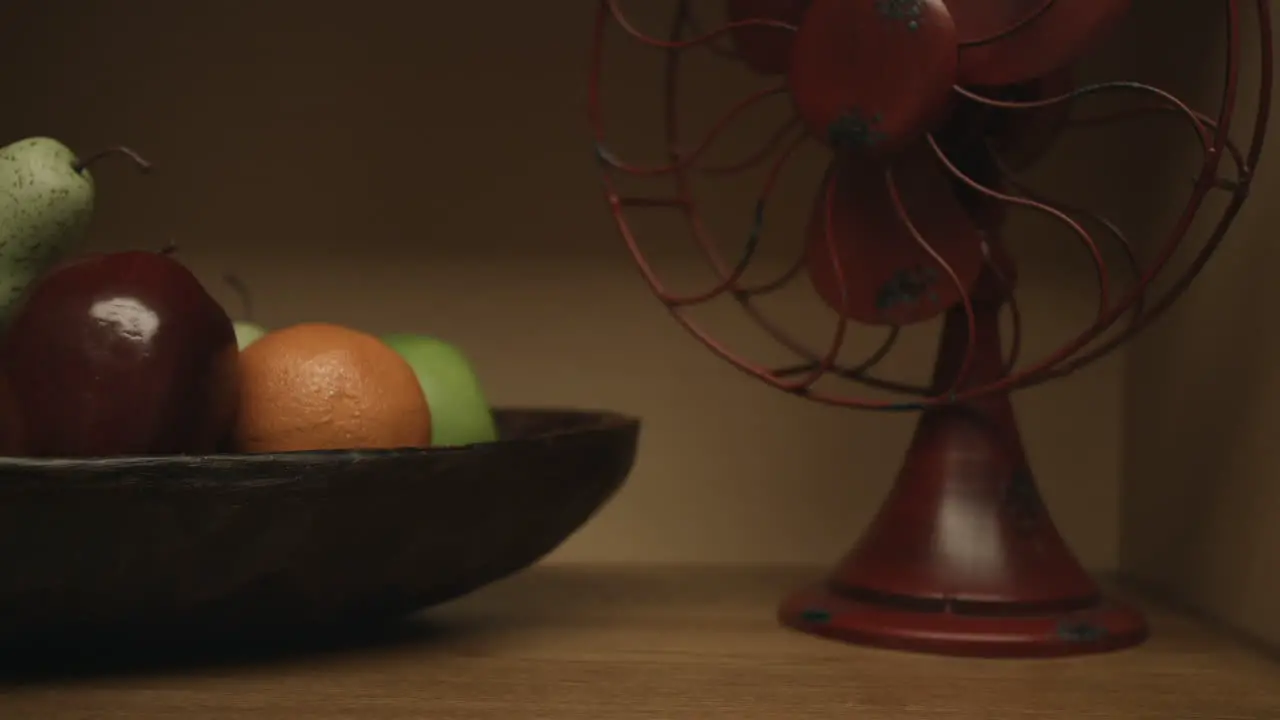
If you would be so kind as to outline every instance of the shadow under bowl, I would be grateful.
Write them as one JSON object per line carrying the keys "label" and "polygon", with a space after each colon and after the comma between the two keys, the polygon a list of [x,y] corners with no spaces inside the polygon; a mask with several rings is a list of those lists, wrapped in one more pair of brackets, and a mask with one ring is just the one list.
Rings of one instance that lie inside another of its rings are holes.
{"label": "shadow under bowl", "polygon": [[27,636],[66,631],[173,628],[219,630],[391,620],[460,596],[526,568],[557,547],[587,521],[620,487],[634,463],[640,424],[636,418],[605,412],[506,409],[496,411],[501,440],[459,448],[306,452],[256,455],[179,456],[90,459],[0,459],[0,636]]}

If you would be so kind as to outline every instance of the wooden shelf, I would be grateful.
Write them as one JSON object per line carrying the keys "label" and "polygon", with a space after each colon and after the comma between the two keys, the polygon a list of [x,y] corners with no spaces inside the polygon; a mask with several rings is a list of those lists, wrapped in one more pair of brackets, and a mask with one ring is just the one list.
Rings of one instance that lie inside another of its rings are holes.
{"label": "wooden shelf", "polygon": [[431,613],[402,632],[331,649],[128,670],[114,673],[6,679],[0,685],[0,717],[16,720],[62,720],[115,717],[137,720],[542,720],[716,720],[801,720],[823,718],[870,720],[1001,720],[1006,718],[1164,720],[1280,718],[1280,667],[1195,622],[1159,609],[1151,609],[1154,639],[1137,650],[1078,659],[1038,661],[959,660],[853,648],[782,630],[773,621],[774,604],[783,592],[813,574],[795,569],[672,568],[630,569],[555,566],[539,568]]}

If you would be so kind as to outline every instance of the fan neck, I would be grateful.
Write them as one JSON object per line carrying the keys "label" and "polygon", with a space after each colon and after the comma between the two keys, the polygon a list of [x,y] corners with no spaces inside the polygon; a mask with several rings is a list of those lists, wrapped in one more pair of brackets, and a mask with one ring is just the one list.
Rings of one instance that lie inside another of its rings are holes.
{"label": "fan neck", "polygon": [[[970,346],[968,315],[963,306],[950,309],[945,316],[931,388],[934,393],[944,393],[952,389],[956,392],[1000,381],[1007,373],[999,326],[999,314],[1008,296],[1002,285],[990,270],[983,270],[971,292],[970,303],[973,311],[974,329],[973,345],[967,368],[965,362]],[[979,399],[966,404],[978,407],[992,405],[989,401]],[[996,394],[998,398],[1004,399],[1004,394]],[[964,376],[956,381],[963,370]]]}

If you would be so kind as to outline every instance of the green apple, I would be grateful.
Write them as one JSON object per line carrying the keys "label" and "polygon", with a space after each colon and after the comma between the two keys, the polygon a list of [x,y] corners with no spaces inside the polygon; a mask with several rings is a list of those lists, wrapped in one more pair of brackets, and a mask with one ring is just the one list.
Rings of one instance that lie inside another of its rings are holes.
{"label": "green apple", "polygon": [[235,321],[233,326],[239,350],[243,350],[266,334],[267,330],[261,326],[251,322],[245,321]]}
{"label": "green apple", "polygon": [[408,362],[413,369],[426,397],[432,417],[433,446],[456,446],[495,441],[499,437],[492,414],[477,377],[468,359],[457,347],[433,337],[404,333],[385,335],[382,340]]}
{"label": "green apple", "polygon": [[[242,351],[262,337],[268,332],[266,328],[248,319],[234,321],[233,325],[238,347]],[[253,314],[253,298],[245,282],[236,275],[228,273],[222,278],[238,297],[245,318],[251,318]]]}

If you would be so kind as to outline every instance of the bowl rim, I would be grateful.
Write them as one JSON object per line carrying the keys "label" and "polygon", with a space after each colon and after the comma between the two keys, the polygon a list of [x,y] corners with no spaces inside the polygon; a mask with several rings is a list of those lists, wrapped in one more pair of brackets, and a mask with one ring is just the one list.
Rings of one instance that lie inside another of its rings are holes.
{"label": "bowl rim", "polygon": [[590,421],[578,426],[558,428],[526,436],[457,446],[439,447],[403,447],[399,448],[306,450],[268,453],[164,454],[72,458],[58,457],[0,456],[0,473],[79,471],[93,471],[143,469],[153,472],[169,467],[186,468],[203,465],[237,465],[242,468],[261,467],[319,466],[330,465],[335,461],[354,462],[422,457],[440,458],[485,452],[500,447],[549,441],[568,436],[576,437],[629,430],[638,430],[641,421],[637,416],[617,411],[587,408],[501,406],[492,408],[495,415],[554,416],[575,417]]}

